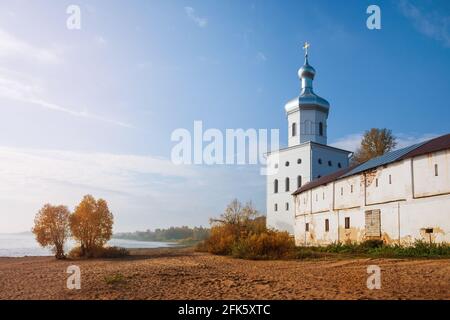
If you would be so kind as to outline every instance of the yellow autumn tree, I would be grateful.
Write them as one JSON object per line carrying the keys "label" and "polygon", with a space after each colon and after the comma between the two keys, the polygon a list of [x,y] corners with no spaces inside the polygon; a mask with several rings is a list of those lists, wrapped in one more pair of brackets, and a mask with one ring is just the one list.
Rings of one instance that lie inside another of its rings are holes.
{"label": "yellow autumn tree", "polygon": [[47,203],[36,215],[32,231],[34,234],[38,243],[44,247],[49,247],[54,251],[56,259],[61,259],[65,258],[64,249],[64,245],[70,234],[69,220],[70,212],[66,206],[53,206]]}
{"label": "yellow autumn tree", "polygon": [[357,164],[362,163],[376,157],[383,155],[388,152],[392,151],[397,145],[396,138],[393,134],[391,130],[385,128],[381,129],[376,128],[372,128],[364,133],[360,146],[355,153],[352,159],[352,163]]}
{"label": "yellow autumn tree", "polygon": [[96,200],[92,195],[86,195],[81,202],[76,208],[70,219],[70,228],[74,239],[79,242],[82,256],[91,257],[95,249],[103,247],[112,236],[113,218],[113,214],[110,212],[106,201],[102,199]]}

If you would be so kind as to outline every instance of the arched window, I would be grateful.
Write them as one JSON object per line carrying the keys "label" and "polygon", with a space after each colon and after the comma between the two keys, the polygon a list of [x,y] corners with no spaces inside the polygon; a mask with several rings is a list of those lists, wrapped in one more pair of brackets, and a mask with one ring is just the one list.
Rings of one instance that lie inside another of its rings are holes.
{"label": "arched window", "polygon": [[300,174],[297,178],[297,188],[300,188],[302,185],[302,177]]}
{"label": "arched window", "polygon": [[292,125],[292,135],[293,137],[297,135],[296,125],[295,121]]}
{"label": "arched window", "polygon": [[290,189],[290,181],[288,177],[285,179],[285,190],[287,193]]}
{"label": "arched window", "polygon": [[319,135],[322,136],[323,136],[323,124],[321,121],[319,124]]}

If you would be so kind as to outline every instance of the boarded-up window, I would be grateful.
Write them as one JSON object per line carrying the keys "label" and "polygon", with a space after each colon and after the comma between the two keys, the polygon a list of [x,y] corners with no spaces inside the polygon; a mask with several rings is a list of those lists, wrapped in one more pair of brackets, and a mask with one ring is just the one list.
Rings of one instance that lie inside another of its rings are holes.
{"label": "boarded-up window", "polygon": [[325,232],[328,232],[329,230],[329,219],[325,219]]}
{"label": "boarded-up window", "polygon": [[345,217],[345,229],[350,229],[350,217]]}
{"label": "boarded-up window", "polygon": [[367,210],[369,211],[365,211],[365,233],[366,237],[380,237],[381,235],[381,211],[379,210]]}

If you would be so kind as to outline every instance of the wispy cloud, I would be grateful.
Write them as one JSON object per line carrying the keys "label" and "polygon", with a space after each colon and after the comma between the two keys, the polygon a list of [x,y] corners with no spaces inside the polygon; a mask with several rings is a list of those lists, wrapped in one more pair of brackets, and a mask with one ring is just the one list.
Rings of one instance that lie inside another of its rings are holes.
{"label": "wispy cloud", "polygon": [[31,44],[27,42],[0,28],[0,57],[18,58],[33,61],[31,62],[36,62],[54,64],[61,63],[62,59],[59,50],[55,48],[42,48]]}
{"label": "wispy cloud", "polygon": [[107,39],[100,35],[98,35],[94,37],[94,41],[97,45],[102,47],[106,45],[107,43]]}
{"label": "wispy cloud", "polygon": [[4,69],[0,69],[0,97],[15,101],[38,106],[42,108],[67,114],[76,117],[91,119],[111,124],[122,127],[130,128],[134,127],[127,123],[97,115],[85,110],[79,111],[50,101],[44,97],[44,90],[41,86],[30,79],[20,78],[17,77],[18,73],[10,72]]}
{"label": "wispy cloud", "polygon": [[266,61],[267,61],[267,59],[266,55],[262,52],[258,52],[256,56],[256,60],[258,63],[262,63]]}
{"label": "wispy cloud", "polygon": [[185,11],[189,19],[196,23],[198,26],[202,28],[207,26],[208,22],[208,21],[206,18],[198,16],[196,13],[194,8],[190,7],[184,7]]}
{"label": "wispy cloud", "polygon": [[[438,134],[429,133],[425,134],[417,134],[419,135],[411,134],[406,134],[400,133],[395,135],[397,139],[397,144],[396,149],[404,148],[405,147],[428,140],[434,138],[438,136]],[[346,136],[336,140],[335,142],[331,143],[332,146],[346,150],[355,152],[359,147],[364,133],[353,133],[355,134],[350,134]]]}
{"label": "wispy cloud", "polygon": [[[171,207],[170,203],[176,195],[181,194],[178,186],[183,185],[185,180],[196,181],[194,173],[191,168],[173,165],[169,160],[156,157],[127,154],[95,153],[86,152],[0,147],[0,213],[0,232],[10,232],[30,229],[34,215],[45,202],[58,203],[63,203],[73,208],[84,194],[90,194],[107,199],[115,215],[116,220],[119,225],[134,225],[134,219],[129,216],[134,213],[139,213],[139,219],[146,220],[148,216],[150,208],[158,208],[155,212],[155,219],[162,209],[169,213]],[[146,223],[155,223],[154,218]],[[182,212],[182,208],[176,208]],[[138,224],[133,227],[138,228]]]}
{"label": "wispy cloud", "polygon": [[412,21],[415,28],[421,33],[431,38],[441,42],[445,47],[450,47],[450,15],[448,12],[428,11],[417,7],[407,0],[402,0],[398,2],[398,4],[401,13]]}
{"label": "wispy cloud", "polygon": [[[170,159],[146,155],[105,153],[4,147],[0,146],[0,232],[8,232],[30,230],[34,215],[44,203],[65,204],[73,208],[85,193],[107,199],[114,216],[116,230],[131,230],[180,225],[207,225],[208,218],[218,215],[229,201],[236,197],[245,200],[253,200],[262,205],[265,192],[264,177],[260,175],[258,166],[246,167],[242,170],[235,166],[175,166]],[[241,181],[240,186],[236,190],[236,181]]]}

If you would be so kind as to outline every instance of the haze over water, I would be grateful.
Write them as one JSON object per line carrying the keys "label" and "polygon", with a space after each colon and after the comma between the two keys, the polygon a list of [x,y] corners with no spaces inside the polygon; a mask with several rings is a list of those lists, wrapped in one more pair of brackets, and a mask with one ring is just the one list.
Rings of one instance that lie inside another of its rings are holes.
{"label": "haze over water", "polygon": [[[54,254],[49,249],[43,248],[36,242],[33,234],[29,233],[22,233],[18,234],[0,234],[0,257],[13,257],[36,256],[50,256]],[[173,246],[173,243],[160,242],[138,241],[119,239],[111,239],[108,243],[109,246],[115,246],[127,248],[156,248]],[[76,244],[72,241],[68,241],[66,248],[66,253]]]}

